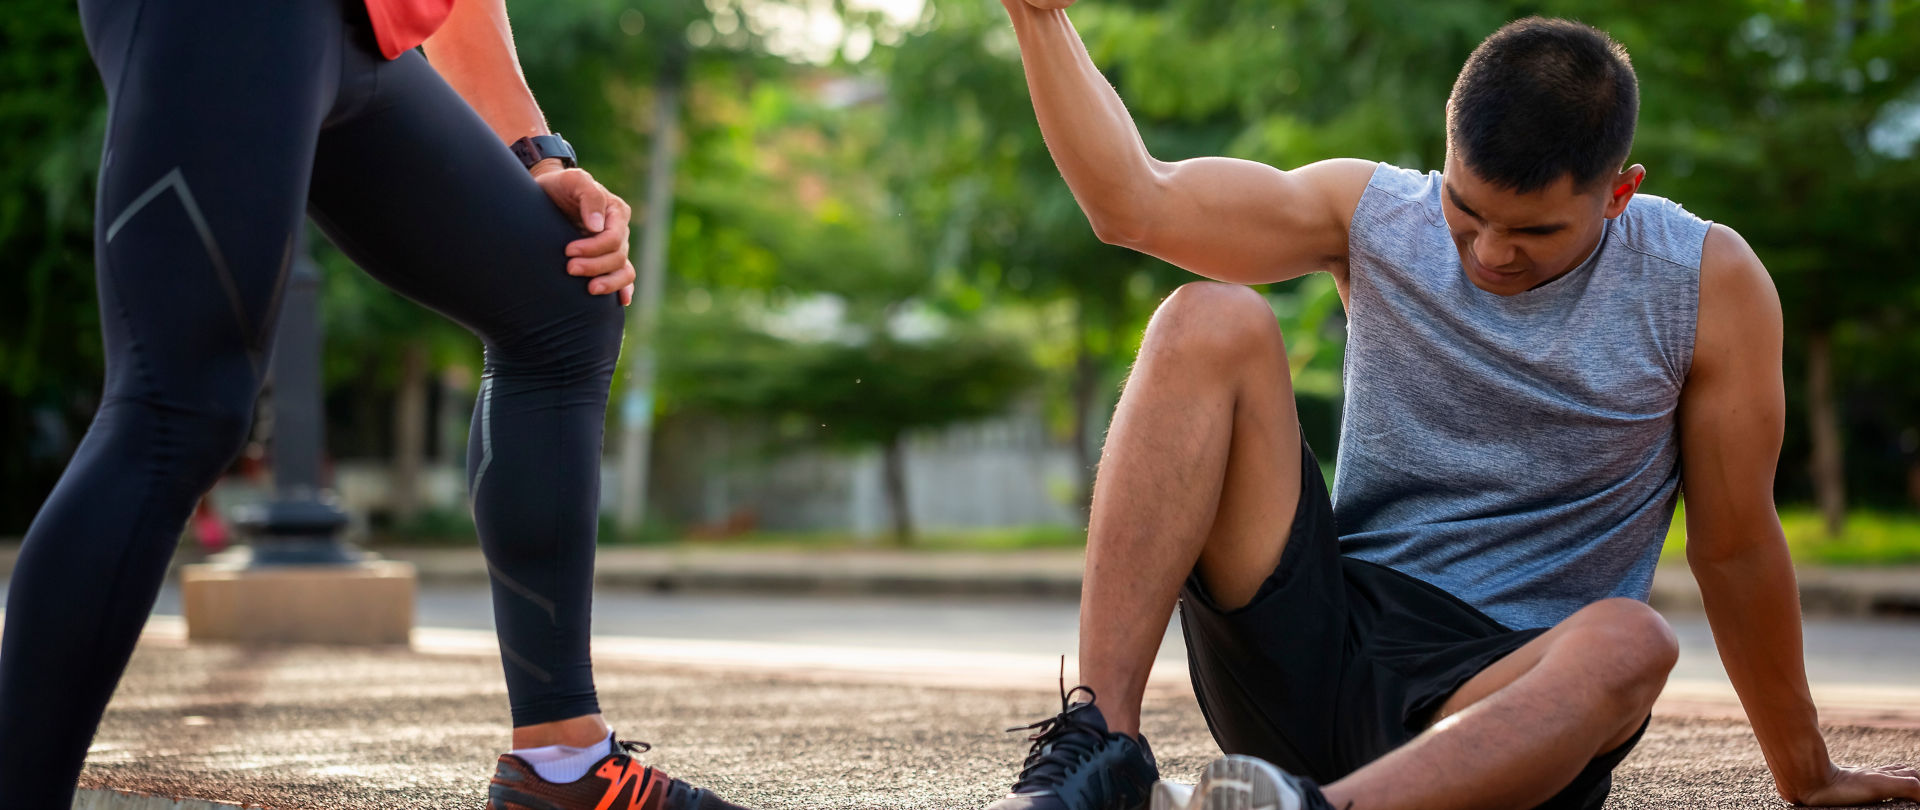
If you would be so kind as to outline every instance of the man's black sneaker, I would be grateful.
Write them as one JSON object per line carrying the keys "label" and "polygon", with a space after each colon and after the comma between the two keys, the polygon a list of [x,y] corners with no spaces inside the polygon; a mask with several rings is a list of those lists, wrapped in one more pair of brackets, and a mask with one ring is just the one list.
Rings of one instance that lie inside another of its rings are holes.
{"label": "man's black sneaker", "polygon": [[1310,780],[1290,774],[1262,760],[1248,756],[1230,755],[1217,759],[1205,768],[1198,784],[1191,786],[1164,781],[1156,783],[1152,795],[1151,810],[1220,810],[1226,808],[1237,810],[1333,810],[1317,785]]}
{"label": "man's black sneaker", "polygon": [[[1008,731],[1036,731],[1022,770],[1009,795],[989,806],[988,810],[1141,810],[1147,806],[1149,793],[1159,773],[1146,739],[1109,731],[1103,715],[1094,704],[1095,691],[1082,685],[1066,692],[1063,683],[1062,710],[1057,716]],[[1069,703],[1070,698],[1084,691],[1085,702]]]}

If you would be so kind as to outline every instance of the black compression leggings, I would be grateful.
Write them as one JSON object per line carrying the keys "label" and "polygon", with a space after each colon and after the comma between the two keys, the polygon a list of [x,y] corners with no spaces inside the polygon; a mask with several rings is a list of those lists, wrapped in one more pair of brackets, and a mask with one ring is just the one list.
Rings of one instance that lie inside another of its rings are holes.
{"label": "black compression leggings", "polygon": [[108,362],[103,403],[68,469],[32,524],[13,573],[0,649],[0,805],[65,810],[90,740],[145,621],[190,510],[242,447],[268,358],[281,290],[306,213],[372,277],[467,327],[484,341],[486,362],[469,451],[469,475],[481,544],[493,574],[495,614],[515,726],[597,713],[588,655],[589,613],[604,412],[621,336],[622,312],[614,295],[589,296],[585,280],[566,274],[564,246],[580,234],[469,107],[415,51],[389,63],[379,56],[360,0],[79,0],[88,43],[108,91],[110,115],[96,211],[96,266]]}

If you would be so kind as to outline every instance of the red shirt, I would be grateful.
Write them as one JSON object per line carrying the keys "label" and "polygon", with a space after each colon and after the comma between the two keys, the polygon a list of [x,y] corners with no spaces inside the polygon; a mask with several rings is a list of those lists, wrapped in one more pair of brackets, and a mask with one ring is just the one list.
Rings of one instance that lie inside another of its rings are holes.
{"label": "red shirt", "polygon": [[454,0],[365,0],[370,19],[383,55],[389,59],[397,58],[400,54],[421,44],[443,24],[451,10]]}

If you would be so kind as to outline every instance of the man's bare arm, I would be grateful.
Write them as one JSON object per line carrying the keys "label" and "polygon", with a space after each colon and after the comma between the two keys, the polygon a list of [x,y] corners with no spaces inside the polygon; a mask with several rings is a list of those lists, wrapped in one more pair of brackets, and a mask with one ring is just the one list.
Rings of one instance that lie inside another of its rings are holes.
{"label": "man's bare arm", "polygon": [[1920,799],[1920,781],[1909,768],[1853,769],[1833,765],[1819,729],[1805,673],[1798,593],[1791,560],[1771,495],[1785,425],[1781,306],[1770,277],[1746,243],[1730,229],[1715,224],[1709,234],[1703,257],[1695,358],[1681,398],[1680,420],[1689,563],[1700,585],[1707,614],[1727,672],[1745,708],[1779,792],[1790,803],[1842,806],[1898,798]]}
{"label": "man's bare arm", "polygon": [[1049,151],[1098,236],[1104,241],[1138,250],[1209,278],[1247,284],[1280,281],[1318,270],[1332,270],[1344,285],[1348,224],[1376,163],[1340,158],[1285,172],[1256,162],[1225,158],[1200,158],[1168,164],[1150,156],[1120,98],[1094,65],[1063,10],[1041,10],[1022,0],[1002,0],[1014,24],[1037,117]]}

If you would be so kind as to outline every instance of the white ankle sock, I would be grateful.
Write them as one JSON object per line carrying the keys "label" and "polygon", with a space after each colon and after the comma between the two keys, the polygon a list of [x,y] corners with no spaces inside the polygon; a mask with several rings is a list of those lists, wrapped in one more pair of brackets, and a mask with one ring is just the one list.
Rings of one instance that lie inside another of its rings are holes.
{"label": "white ankle sock", "polygon": [[530,764],[541,779],[550,783],[568,783],[577,781],[583,777],[591,766],[615,749],[611,731],[606,740],[592,746],[581,748],[562,745],[554,745],[514,750],[510,752]]}

